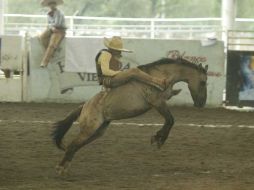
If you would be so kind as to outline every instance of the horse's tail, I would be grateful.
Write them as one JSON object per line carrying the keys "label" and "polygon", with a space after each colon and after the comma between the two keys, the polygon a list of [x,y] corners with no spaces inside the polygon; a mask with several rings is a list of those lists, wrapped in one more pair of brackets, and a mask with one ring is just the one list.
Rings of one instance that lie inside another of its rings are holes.
{"label": "horse's tail", "polygon": [[69,114],[68,114],[66,118],[55,123],[53,125],[54,130],[53,131],[51,135],[52,135],[52,138],[57,147],[62,150],[66,150],[65,149],[62,143],[62,140],[64,136],[70,128],[72,126],[73,122],[77,120],[81,113],[83,106],[79,106],[78,108],[74,110]]}

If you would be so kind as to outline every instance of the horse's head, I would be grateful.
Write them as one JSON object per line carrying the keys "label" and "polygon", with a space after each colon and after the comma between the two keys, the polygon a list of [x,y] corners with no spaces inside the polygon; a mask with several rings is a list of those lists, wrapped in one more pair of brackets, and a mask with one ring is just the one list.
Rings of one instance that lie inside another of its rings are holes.
{"label": "horse's head", "polygon": [[204,66],[206,67],[204,69],[201,64],[197,67],[199,67],[197,70],[197,74],[195,73],[196,74],[190,77],[192,78],[189,78],[188,85],[192,98],[194,102],[194,106],[197,107],[204,107],[206,103],[207,95],[207,75],[208,65]]}

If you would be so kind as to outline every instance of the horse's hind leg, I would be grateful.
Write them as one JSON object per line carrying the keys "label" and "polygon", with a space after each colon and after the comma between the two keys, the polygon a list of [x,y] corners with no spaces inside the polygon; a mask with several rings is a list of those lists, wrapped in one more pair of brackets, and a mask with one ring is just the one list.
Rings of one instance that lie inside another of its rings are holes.
{"label": "horse's hind leg", "polygon": [[61,175],[67,172],[67,169],[74,156],[75,153],[83,146],[90,143],[99,137],[102,136],[106,128],[109,124],[111,122],[105,121],[103,121],[94,119],[90,124],[86,125],[83,125],[87,123],[88,122],[82,122],[81,127],[80,125],[81,130],[78,136],[71,142],[67,148],[64,156],[61,162],[56,167],[56,169],[57,173]]}

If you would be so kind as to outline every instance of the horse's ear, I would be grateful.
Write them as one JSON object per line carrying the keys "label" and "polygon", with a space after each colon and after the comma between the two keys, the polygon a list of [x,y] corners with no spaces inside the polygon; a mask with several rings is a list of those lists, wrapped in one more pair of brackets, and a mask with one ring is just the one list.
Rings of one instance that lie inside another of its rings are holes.
{"label": "horse's ear", "polygon": [[208,65],[205,65],[205,70],[208,71]]}

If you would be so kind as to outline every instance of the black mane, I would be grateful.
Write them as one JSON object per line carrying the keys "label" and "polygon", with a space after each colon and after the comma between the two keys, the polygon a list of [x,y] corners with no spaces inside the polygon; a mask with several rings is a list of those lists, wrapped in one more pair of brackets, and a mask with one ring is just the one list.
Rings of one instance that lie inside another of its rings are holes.
{"label": "black mane", "polygon": [[174,59],[168,58],[162,58],[158,60],[151,63],[150,63],[143,65],[138,66],[139,69],[144,70],[148,69],[152,67],[166,64],[180,64],[188,67],[193,68],[197,70],[201,71],[206,74],[207,72],[204,68],[185,59],[181,58]]}

